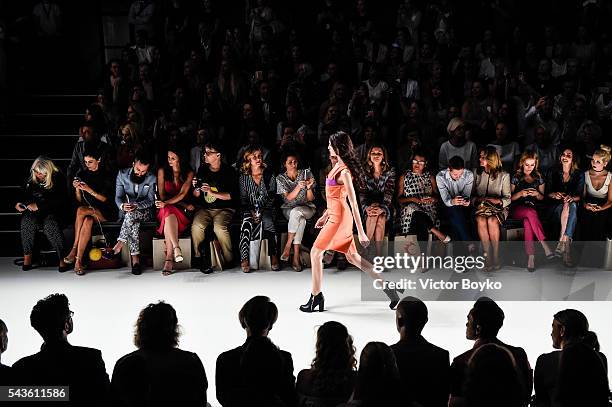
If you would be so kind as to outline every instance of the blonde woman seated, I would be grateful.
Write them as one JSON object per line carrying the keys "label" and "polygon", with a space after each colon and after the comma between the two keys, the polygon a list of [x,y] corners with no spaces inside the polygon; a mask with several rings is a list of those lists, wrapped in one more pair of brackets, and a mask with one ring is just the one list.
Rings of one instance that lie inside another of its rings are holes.
{"label": "blonde woman seated", "polygon": [[379,251],[380,245],[384,238],[386,222],[391,218],[391,208],[395,187],[396,176],[395,169],[388,164],[388,155],[386,149],[380,145],[372,145],[367,152],[367,162],[364,173],[364,182],[365,188],[360,193],[360,200],[365,218],[366,233],[369,239],[377,244],[377,255]]}
{"label": "blonde woman seated", "polygon": [[439,223],[436,206],[438,199],[438,195],[435,177],[426,170],[427,166],[427,161],[423,152],[418,150],[414,152],[411,169],[401,176],[397,195],[399,204],[402,206],[400,217],[402,228],[402,235],[416,234],[418,241],[427,241],[429,232],[445,243],[449,242],[450,238],[439,230]]}
{"label": "blonde woman seated", "polygon": [[488,147],[480,151],[479,162],[481,168],[476,176],[474,206],[476,210],[476,220],[479,237],[482,243],[483,253],[486,259],[485,271],[497,270],[501,268],[499,257],[499,244],[501,228],[501,224],[506,220],[511,199],[511,190],[510,175],[502,169],[502,163],[496,148]]}
{"label": "blonde woman seated", "polygon": [[42,225],[44,233],[59,257],[59,272],[67,272],[67,267],[63,260],[65,245],[64,238],[59,223],[63,216],[63,208],[67,193],[65,178],[52,161],[48,158],[40,156],[32,164],[27,182],[20,194],[19,201],[15,206],[16,210],[21,213],[21,235],[24,258],[22,268],[25,272],[32,268],[32,257],[36,233]]}
{"label": "blonde woman seated", "polygon": [[313,202],[315,198],[314,194],[315,182],[313,175],[310,169],[299,169],[299,158],[296,152],[289,151],[284,153],[281,161],[285,169],[285,173],[279,174],[276,178],[276,182],[277,194],[281,195],[283,201],[281,208],[283,214],[288,221],[288,231],[287,242],[281,256],[282,261],[289,261],[291,247],[293,246],[293,251],[292,268],[298,272],[302,270],[302,266],[300,258],[300,247],[304,233],[307,220],[311,218],[317,210]]}
{"label": "blonde woman seated", "polygon": [[242,214],[242,220],[239,245],[242,271],[246,273],[250,272],[249,258],[250,252],[250,241],[259,237],[268,239],[268,249],[271,260],[271,267],[275,272],[281,268],[276,253],[276,231],[274,221],[274,199],[276,192],[276,180],[271,171],[267,170],[263,158],[262,148],[254,146],[250,146],[244,151],[241,173],[239,180]]}
{"label": "blonde woman seated", "polygon": [[551,259],[555,256],[544,239],[546,239],[543,228],[536,209],[536,202],[544,200],[545,196],[545,185],[544,180],[539,171],[539,160],[537,154],[531,151],[527,151],[521,155],[518,169],[511,181],[512,201],[512,208],[511,217],[523,221],[524,228],[525,250],[528,256],[527,270],[531,272],[535,271],[535,251],[533,242],[535,236],[542,245],[547,258]]}

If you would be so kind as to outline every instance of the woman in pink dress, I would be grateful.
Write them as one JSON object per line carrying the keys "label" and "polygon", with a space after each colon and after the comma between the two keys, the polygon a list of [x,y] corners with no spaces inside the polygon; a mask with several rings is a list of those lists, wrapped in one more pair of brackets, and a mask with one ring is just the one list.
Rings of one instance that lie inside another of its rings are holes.
{"label": "woman in pink dress", "polygon": [[165,238],[166,255],[162,275],[168,275],[173,273],[173,263],[179,263],[183,261],[183,256],[179,244],[179,235],[190,225],[190,220],[186,213],[194,210],[194,206],[185,200],[189,192],[193,177],[193,172],[186,161],[186,155],[179,154],[179,148],[169,146],[167,154],[167,163],[158,170],[157,181],[159,195],[156,201],[156,206],[159,210],[157,216],[160,225],[157,232]]}
{"label": "woman in pink dress", "polygon": [[[373,271],[373,265],[358,254],[353,235],[353,221],[356,225],[360,244],[365,247],[369,244],[369,240],[363,228],[355,191],[353,185],[353,178],[360,179],[361,167],[356,157],[351,140],[348,134],[343,132],[337,132],[330,137],[328,148],[332,161],[337,160],[326,178],[326,198],[327,208],[314,227],[322,228],[311,250],[312,276],[312,291],[308,302],[299,308],[304,312],[312,312],[318,309],[321,313],[324,309],[324,300],[322,289],[323,267],[322,263],[323,255],[326,250],[332,250],[344,253],[348,261],[370,275],[375,280],[385,281],[380,275]],[[394,309],[399,300],[396,290],[384,289],[385,294],[391,299],[390,308]]]}

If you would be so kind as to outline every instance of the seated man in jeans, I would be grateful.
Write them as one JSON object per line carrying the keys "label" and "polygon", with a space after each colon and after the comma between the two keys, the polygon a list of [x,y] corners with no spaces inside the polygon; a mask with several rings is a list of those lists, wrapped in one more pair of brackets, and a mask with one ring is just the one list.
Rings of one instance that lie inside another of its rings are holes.
{"label": "seated man in jeans", "polygon": [[227,264],[231,263],[233,258],[231,238],[228,228],[235,211],[237,199],[239,195],[237,188],[238,183],[235,169],[222,162],[222,156],[219,143],[212,141],[204,145],[204,160],[193,180],[193,195],[196,199],[200,208],[195,215],[191,231],[195,257],[200,256],[200,270],[206,274],[212,273],[211,261],[208,244],[212,236],[206,236],[206,229],[212,224],[214,233],[220,245],[224,259]]}
{"label": "seated man in jeans", "polygon": [[132,267],[132,274],[141,275],[141,268],[139,262],[139,234],[141,222],[145,222],[154,219],[154,213],[155,194],[157,178],[150,170],[152,158],[140,150],[135,156],[133,167],[119,171],[116,179],[115,202],[120,211],[120,218],[122,222],[121,230],[114,249],[116,255],[120,252],[124,244],[129,243]]}
{"label": "seated man in jeans", "polygon": [[453,239],[464,241],[472,241],[472,234],[470,231],[470,198],[474,181],[474,176],[472,172],[465,168],[464,160],[459,156],[454,156],[449,159],[448,168],[439,172],[436,177],[436,181],[441,199],[444,204],[453,232]]}

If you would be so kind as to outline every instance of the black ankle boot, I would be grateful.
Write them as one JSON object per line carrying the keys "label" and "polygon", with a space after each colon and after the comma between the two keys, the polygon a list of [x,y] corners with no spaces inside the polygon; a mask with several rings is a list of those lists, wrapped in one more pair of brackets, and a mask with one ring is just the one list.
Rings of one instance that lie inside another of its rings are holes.
{"label": "black ankle boot", "polygon": [[396,309],[396,307],[400,300],[398,293],[398,290],[386,288],[387,289],[383,289],[383,292],[387,295],[390,300],[389,308],[392,310]]}
{"label": "black ankle boot", "polygon": [[319,312],[324,312],[324,298],[322,292],[321,292],[314,297],[311,293],[309,300],[306,304],[300,306],[300,311],[310,313],[314,312],[317,307]]}

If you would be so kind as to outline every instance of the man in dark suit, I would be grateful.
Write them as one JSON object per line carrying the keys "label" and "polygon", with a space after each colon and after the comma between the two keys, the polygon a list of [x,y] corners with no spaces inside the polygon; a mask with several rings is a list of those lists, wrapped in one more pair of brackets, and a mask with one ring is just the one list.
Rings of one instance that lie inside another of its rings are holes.
{"label": "man in dark suit", "polygon": [[[276,306],[267,296],[255,296],[245,303],[239,313],[239,319],[242,327],[246,330],[247,338],[243,345],[223,353],[218,358],[216,364],[216,389],[217,399],[223,407],[236,407],[250,405],[255,406],[264,405],[268,406],[281,405],[289,407],[296,405],[295,379],[293,372],[293,361],[290,353],[279,349],[266,339],[278,316],[278,310]],[[266,354],[266,361],[259,360],[258,354]],[[256,370],[254,364],[261,364],[260,369]]]}
{"label": "man in dark suit", "polygon": [[466,372],[469,361],[472,356],[477,349],[485,344],[492,343],[505,348],[512,354],[515,360],[519,376],[523,383],[525,392],[524,396],[525,404],[531,395],[533,386],[533,373],[526,354],[523,348],[511,346],[504,343],[497,338],[497,334],[503,325],[503,321],[505,317],[503,310],[491,299],[487,297],[481,297],[475,303],[468,315],[466,327],[466,338],[475,341],[473,348],[456,357],[451,364],[451,401],[455,398],[460,398],[464,395],[462,391],[466,376]]}
{"label": "man in dark suit", "polygon": [[8,346],[8,330],[6,325],[0,318],[0,386],[11,384],[12,373],[12,369],[8,366],[1,364],[1,354],[5,352]]}
{"label": "man in dark suit", "polygon": [[390,346],[395,355],[404,391],[403,399],[411,402],[415,402],[425,407],[447,407],[449,392],[449,352],[428,342],[421,334],[424,327],[428,320],[428,311],[426,306],[420,299],[408,296],[404,298],[398,305],[396,311],[396,323],[397,329],[400,334],[400,342]]}
{"label": "man in dark suit", "polygon": [[[39,353],[22,358],[13,365],[13,369],[17,384],[31,386],[69,386],[69,394],[70,402],[58,402],[57,406],[106,406],[108,401],[109,382],[101,352],[96,349],[74,346],[67,342],[67,337],[73,330],[73,313],[69,308],[68,298],[63,294],[53,294],[39,301],[34,307],[30,316],[31,325],[42,337],[44,342]],[[56,405],[50,401],[46,406]]]}

